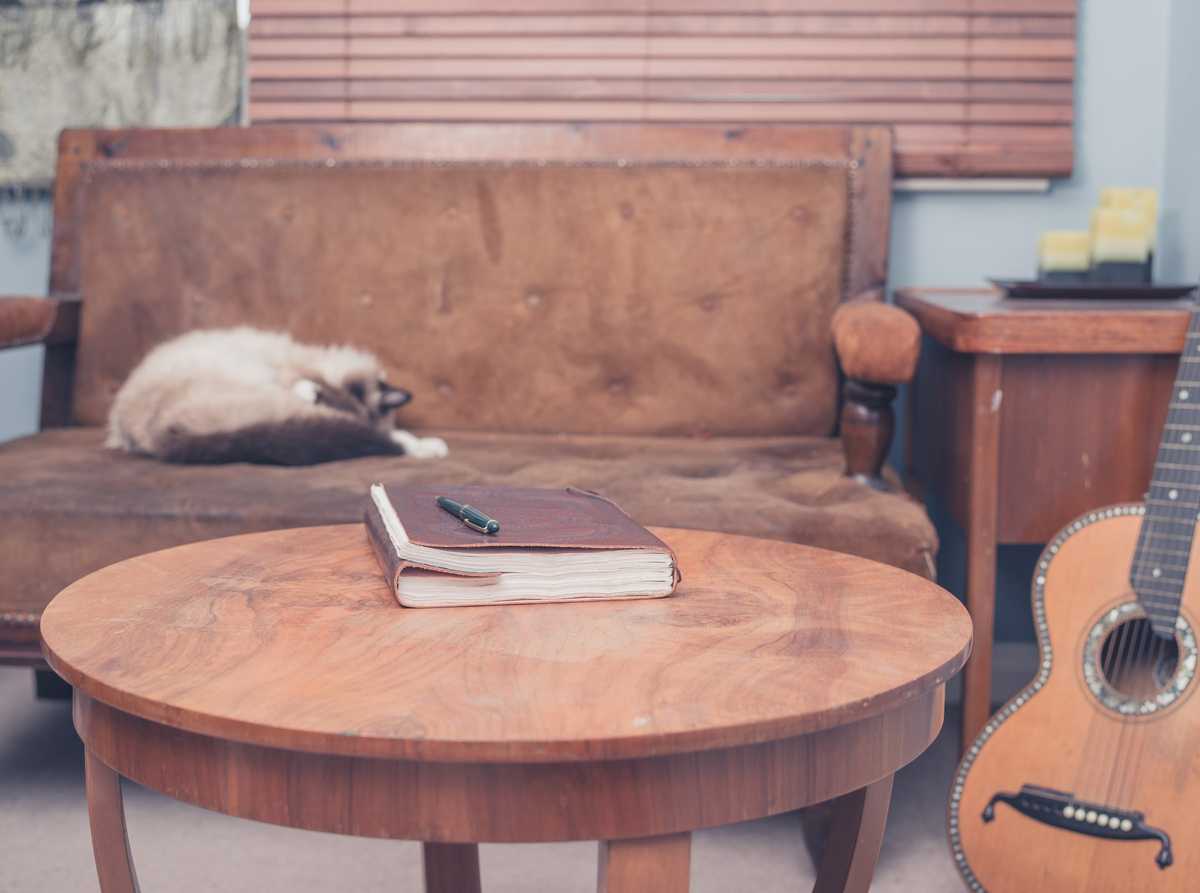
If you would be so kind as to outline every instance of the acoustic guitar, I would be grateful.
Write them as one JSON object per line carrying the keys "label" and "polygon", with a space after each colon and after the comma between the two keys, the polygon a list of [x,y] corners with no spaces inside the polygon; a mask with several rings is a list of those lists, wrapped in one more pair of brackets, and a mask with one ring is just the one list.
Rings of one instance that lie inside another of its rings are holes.
{"label": "acoustic guitar", "polygon": [[1035,571],[1031,602],[1040,650],[1036,678],[994,715],[967,749],[954,778],[948,806],[948,831],[953,857],[969,889],[976,891],[1200,891],[1200,698],[1196,698],[1197,632],[1200,627],[1200,561],[1194,561],[1194,530],[1200,510],[1200,313],[1193,313],[1146,502],[1116,505],[1090,512],[1067,525],[1043,551]]}

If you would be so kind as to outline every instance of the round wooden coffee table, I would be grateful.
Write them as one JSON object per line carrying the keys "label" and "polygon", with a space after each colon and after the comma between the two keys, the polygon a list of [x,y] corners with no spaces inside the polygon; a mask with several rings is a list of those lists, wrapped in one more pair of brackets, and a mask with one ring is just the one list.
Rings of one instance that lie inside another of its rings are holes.
{"label": "round wooden coffee table", "polygon": [[971,624],[961,604],[931,582],[882,564],[797,545],[696,531],[657,530],[677,551],[684,582],[670,599],[482,608],[404,609],[394,602],[359,525],[259,533],[183,546],[124,561],[79,580],[55,598],[42,617],[43,648],[52,667],[75,688],[74,720],[86,748],[86,785],[95,855],[103,893],[138,889],[124,823],[120,776],[209,810],[280,825],[354,835],[424,841],[426,890],[460,892],[480,889],[477,842],[599,840],[599,890],[674,893],[688,888],[690,832],[833,800],[833,823],[815,889],[866,890],[879,851],[894,772],[924,750],[942,726],[945,682],[962,666],[970,646]]}

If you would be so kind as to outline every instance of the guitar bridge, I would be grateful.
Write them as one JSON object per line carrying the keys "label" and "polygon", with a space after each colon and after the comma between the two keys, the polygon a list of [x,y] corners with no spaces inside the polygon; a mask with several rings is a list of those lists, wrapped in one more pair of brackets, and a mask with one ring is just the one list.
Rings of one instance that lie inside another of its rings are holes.
{"label": "guitar bridge", "polygon": [[1161,845],[1155,861],[1160,869],[1168,868],[1173,862],[1171,840],[1165,831],[1146,825],[1143,812],[1116,809],[1102,805],[1078,800],[1066,793],[1033,785],[1023,785],[1017,794],[996,792],[981,813],[984,823],[995,820],[995,803],[1005,803],[1022,814],[1042,823],[1088,836],[1119,840],[1136,840],[1157,839]]}

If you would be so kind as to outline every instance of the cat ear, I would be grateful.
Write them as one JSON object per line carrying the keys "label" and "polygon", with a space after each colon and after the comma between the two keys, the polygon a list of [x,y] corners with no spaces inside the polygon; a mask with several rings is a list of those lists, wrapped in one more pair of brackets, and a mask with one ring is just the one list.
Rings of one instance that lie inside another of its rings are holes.
{"label": "cat ear", "polygon": [[411,393],[403,389],[394,387],[385,383],[381,383],[381,391],[379,403],[381,410],[388,411],[396,409],[406,404],[411,401],[412,397]]}

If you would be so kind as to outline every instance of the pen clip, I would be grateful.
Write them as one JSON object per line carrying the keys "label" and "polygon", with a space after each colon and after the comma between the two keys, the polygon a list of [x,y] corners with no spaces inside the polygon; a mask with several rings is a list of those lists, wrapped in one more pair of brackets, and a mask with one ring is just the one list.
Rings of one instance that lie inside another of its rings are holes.
{"label": "pen clip", "polygon": [[486,526],[480,525],[469,518],[463,516],[461,519],[465,525],[478,532],[486,534],[488,530]]}

